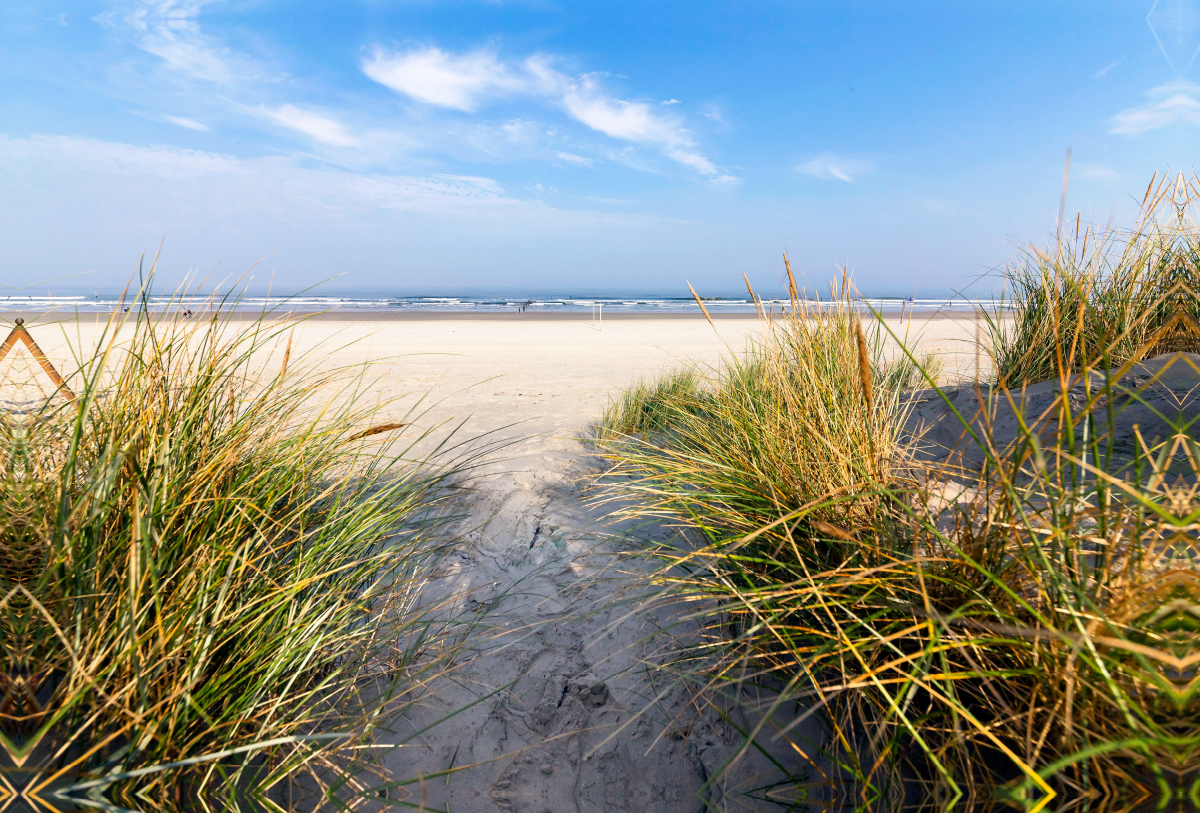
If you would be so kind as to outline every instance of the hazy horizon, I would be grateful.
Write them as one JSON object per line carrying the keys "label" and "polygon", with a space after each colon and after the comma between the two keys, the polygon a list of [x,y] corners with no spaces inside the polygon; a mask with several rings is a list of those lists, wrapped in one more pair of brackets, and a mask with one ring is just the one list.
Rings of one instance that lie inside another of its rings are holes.
{"label": "hazy horizon", "polygon": [[[554,290],[516,287],[481,289],[432,289],[342,288],[318,286],[302,291],[287,292],[254,285],[244,286],[219,285],[185,289],[188,296],[208,296],[216,294],[243,294],[250,297],[293,297],[367,299],[405,298],[410,299],[517,297],[579,299],[635,298],[665,300],[695,301],[684,283],[682,291],[601,289]],[[106,299],[118,298],[124,289],[110,286],[99,288],[62,286],[51,284],[10,290],[0,289],[0,300],[32,297],[91,298],[96,296]],[[862,298],[941,300],[962,296],[969,298],[988,297],[1000,292],[975,289],[970,291],[915,291],[858,290],[857,295]],[[705,289],[696,291],[702,299],[737,300],[748,299],[745,287],[740,290]],[[787,288],[785,284],[780,286],[765,286],[754,290],[763,299],[787,299]],[[810,286],[803,292],[811,298],[830,299],[828,286],[817,288]],[[182,290],[176,287],[156,286],[151,290],[155,297],[171,296]],[[137,288],[133,285],[128,296],[134,296]]]}

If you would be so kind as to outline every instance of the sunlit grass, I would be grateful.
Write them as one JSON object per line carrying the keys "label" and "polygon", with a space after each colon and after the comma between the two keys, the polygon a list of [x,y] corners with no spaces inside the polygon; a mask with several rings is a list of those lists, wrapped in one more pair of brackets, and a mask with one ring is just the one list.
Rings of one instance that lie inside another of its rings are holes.
{"label": "sunlit grass", "polygon": [[0,414],[0,662],[5,702],[0,709],[0,741],[11,760],[39,776],[39,787],[85,791],[90,781],[109,794],[167,801],[211,793],[267,792],[308,764],[325,771],[387,715],[387,701],[443,672],[457,630],[438,604],[422,604],[423,587],[447,537],[447,478],[471,462],[417,432],[382,456],[378,443],[412,420],[381,419],[381,404],[369,400],[369,370],[332,370],[315,355],[279,359],[286,325],[203,319],[188,324],[136,312],[124,334],[115,318],[72,382],[77,400],[52,399],[29,414]]}
{"label": "sunlit grass", "polygon": [[1129,360],[1174,351],[1200,352],[1197,328],[1200,323],[1200,297],[1196,296],[1198,277],[1194,241],[1197,227],[1192,218],[1191,201],[1197,191],[1181,176],[1152,180],[1145,193],[1140,220],[1128,231],[1096,227],[1077,220],[1066,238],[1045,249],[1027,248],[1005,270],[1007,293],[1003,310],[982,312],[999,380],[1011,387],[1056,377],[1061,371],[1078,372],[1089,366],[1119,367]]}
{"label": "sunlit grass", "polygon": [[[776,709],[803,708],[792,729],[751,733],[792,739],[797,752],[833,765],[832,773],[809,778],[844,807],[876,810],[1006,802],[1028,809],[1068,808],[1085,798],[1097,810],[1197,797],[1200,787],[1200,713],[1196,674],[1200,581],[1195,535],[1200,467],[1192,408],[1157,415],[1171,427],[1165,437],[1115,437],[1121,411],[1147,402],[1146,385],[1121,378],[1135,359],[1195,347],[1194,296],[1186,286],[1200,267],[1200,232],[1184,217],[1198,196],[1182,179],[1148,198],[1148,211],[1125,245],[1155,234],[1154,263],[1135,250],[1071,295],[1046,286],[1014,285],[1015,328],[992,323],[999,381],[1013,390],[960,384],[958,393],[942,392],[947,411],[985,461],[978,472],[936,463],[919,467],[906,453],[904,385],[887,382],[869,336],[858,356],[851,313],[812,314],[801,301],[779,325],[764,325],[764,340],[709,380],[703,409],[677,410],[670,430],[623,438],[600,435],[600,448],[614,463],[609,495],[634,502],[630,515],[665,519],[680,528],[686,542],[650,552],[664,561],[657,577],[706,629],[703,642],[680,651],[674,667],[717,694],[742,695],[737,687],[756,682],[776,692]],[[1065,383],[1032,413],[1020,409],[1022,387],[1041,379]],[[1024,419],[1011,437],[994,433],[992,417],[1016,406]],[[806,715],[817,715],[826,729],[822,742],[800,738]],[[1154,266],[1158,294],[1141,299],[1141,269]],[[1194,358],[1179,354],[1172,363],[1200,378]],[[966,410],[976,396],[989,406],[980,415]],[[1082,281],[1073,265],[1060,278]]]}
{"label": "sunlit grass", "polygon": [[[617,464],[614,473],[626,477],[624,489],[637,492],[645,485],[652,504],[671,517],[682,512],[713,533],[748,532],[770,522],[784,509],[835,493],[844,495],[844,507],[829,515],[841,517],[844,510],[865,518],[873,515],[877,501],[861,485],[887,479],[897,461],[899,424],[894,418],[905,410],[904,392],[936,379],[941,365],[925,356],[926,375],[908,355],[886,353],[884,327],[872,319],[862,328],[856,308],[844,297],[835,306],[810,304],[763,321],[763,329],[742,355],[730,355],[716,368],[687,367],[671,372],[655,382],[640,382],[617,396],[603,415],[598,428],[601,450]],[[864,396],[859,341],[862,331],[873,390],[870,404]]]}
{"label": "sunlit grass", "polygon": [[694,368],[684,367],[649,381],[641,380],[621,391],[616,400],[607,406],[600,420],[602,431],[625,435],[662,431],[673,425],[680,410],[686,413],[701,407],[705,398],[704,382],[700,373]]}

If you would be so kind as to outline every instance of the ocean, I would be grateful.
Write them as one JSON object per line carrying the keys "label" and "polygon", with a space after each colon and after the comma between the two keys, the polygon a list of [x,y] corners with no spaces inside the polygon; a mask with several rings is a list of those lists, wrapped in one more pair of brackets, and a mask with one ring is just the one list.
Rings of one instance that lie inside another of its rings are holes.
{"label": "ocean", "polygon": [[[225,310],[318,312],[333,310],[455,312],[495,312],[512,311],[524,305],[529,312],[567,312],[590,313],[596,308],[608,313],[700,313],[695,299],[683,297],[627,296],[548,296],[526,297],[500,296],[290,296],[177,296],[156,295],[147,297],[146,305],[153,311],[188,308],[198,312],[217,304]],[[0,311],[44,311],[109,312],[116,308],[132,307],[137,297],[133,295],[94,293],[61,295],[41,294],[17,294],[0,297]],[[992,305],[992,300],[957,298],[918,298],[880,297],[856,299],[862,309],[872,308],[887,313],[911,312],[928,314],[939,311],[971,313],[978,307]],[[749,298],[717,297],[702,300],[710,313],[755,313],[755,305]],[[763,307],[779,309],[789,306],[786,299],[763,299]]]}

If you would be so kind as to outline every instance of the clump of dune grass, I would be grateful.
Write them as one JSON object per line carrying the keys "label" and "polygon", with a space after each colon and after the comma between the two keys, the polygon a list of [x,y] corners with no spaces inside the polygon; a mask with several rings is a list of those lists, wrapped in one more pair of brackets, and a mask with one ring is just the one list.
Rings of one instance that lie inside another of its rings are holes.
{"label": "clump of dune grass", "polygon": [[314,356],[291,359],[284,324],[226,322],[219,315],[186,324],[136,310],[125,325],[114,315],[95,352],[70,379],[77,399],[54,398],[26,413],[0,416],[0,747],[35,780],[31,794],[84,796],[158,807],[207,796],[233,808],[239,795],[277,797],[288,778],[311,766],[336,785],[335,765],[387,715],[387,703],[444,671],[454,629],[439,605],[423,602],[423,588],[446,537],[446,478],[469,463],[418,433],[384,456],[377,444],[413,418],[384,420],[361,371],[331,370]]}
{"label": "clump of dune grass", "polygon": [[[1194,539],[1182,530],[1195,510],[1194,486],[1166,476],[1173,439],[1147,448],[1137,459],[1144,479],[1102,478],[1085,489],[1054,476],[1017,484],[1017,479],[1042,464],[1030,443],[975,484],[975,499],[934,514],[914,507],[931,503],[929,492],[895,486],[876,495],[884,505],[873,524],[825,524],[812,521],[839,508],[837,496],[789,511],[773,522],[777,534],[805,540],[791,547],[754,544],[769,528],[741,535],[703,535],[696,551],[671,553],[658,579],[690,600],[717,599],[719,603],[691,615],[708,623],[708,645],[680,652],[676,668],[694,672],[714,694],[732,693],[749,681],[775,689],[775,711],[799,702],[802,718],[815,713],[826,723],[824,742],[808,742],[790,734],[798,753],[831,757],[836,773],[809,779],[830,785],[839,802],[878,810],[1008,801],[1026,809],[1083,796],[1106,798],[1109,805],[1148,797],[1164,801],[1188,790],[1200,761],[1200,726],[1191,665],[1198,650],[1192,619],[1200,605],[1200,581]],[[1052,469],[1067,471],[1080,462],[1063,444],[1040,450]],[[822,553],[823,548],[842,552],[834,561]]]}
{"label": "clump of dune grass", "polygon": [[693,367],[683,367],[648,381],[643,378],[621,391],[613,402],[607,406],[599,422],[602,431],[624,435],[661,431],[673,425],[677,414],[699,409],[705,397],[702,375]]}
{"label": "clump of dune grass", "polygon": [[[690,544],[651,551],[664,560],[657,578],[707,631],[702,641],[679,651],[673,667],[687,679],[700,681],[720,710],[719,696],[743,697],[747,682],[770,688],[775,722],[786,709],[800,708],[789,725],[745,732],[747,749],[760,737],[785,737],[810,764],[806,783],[788,794],[861,810],[935,809],[1004,803],[1028,810],[1060,809],[1085,800],[1095,809],[1161,808],[1196,795],[1200,770],[1200,717],[1195,664],[1200,661],[1200,557],[1195,536],[1200,459],[1191,412],[1159,415],[1171,428],[1165,437],[1116,437],[1121,411],[1146,403],[1144,385],[1122,378],[1136,359],[1189,348],[1199,338],[1185,301],[1160,297],[1151,303],[1182,305],[1129,345],[1105,346],[1105,335],[1082,332],[1080,300],[1015,286],[1017,316],[1044,307],[1037,326],[1056,329],[1019,344],[1028,360],[1035,345],[1050,349],[1039,366],[1002,353],[1019,345],[996,343],[1000,386],[975,390],[986,405],[982,415],[959,412],[964,442],[983,454],[979,470],[935,463],[921,469],[903,454],[900,396],[887,396],[869,352],[855,366],[849,328],[828,321],[823,354],[784,356],[803,368],[807,408],[781,412],[762,408],[763,397],[737,396],[738,409],[695,414],[655,441],[605,445],[618,473],[611,493],[640,501],[629,513],[664,518],[681,528]],[[1052,399],[1024,416],[1013,438],[996,435],[989,415],[1020,403],[1021,387],[1039,376],[1062,384]],[[804,720],[816,714],[826,731],[819,742],[803,740]],[[1174,250],[1200,244],[1195,227],[1179,227]],[[1172,204],[1184,209],[1195,199],[1180,180]],[[1192,357],[1177,354],[1170,363],[1199,372]],[[1112,288],[1110,301],[1135,300],[1138,293]],[[942,393],[948,411],[959,410],[952,392]],[[868,383],[881,406],[866,408]],[[756,373],[738,391],[765,379]],[[1130,454],[1113,454],[1127,440]]]}
{"label": "clump of dune grass", "polygon": [[[686,416],[706,413],[711,405],[711,392],[759,379],[768,374],[759,368],[769,363],[773,349],[766,345],[752,345],[747,355],[724,368],[706,369],[696,365],[683,366],[648,380],[643,378],[618,393],[606,407],[597,423],[597,431],[614,439],[619,437],[670,431]],[[872,370],[882,390],[891,393],[920,388],[939,378],[943,367],[941,360],[933,354],[924,354],[916,360],[901,353],[884,360],[875,337]],[[785,332],[788,317],[781,316],[778,327]]]}
{"label": "clump of dune grass", "polygon": [[643,381],[618,397],[601,419],[600,447],[626,479],[624,488],[645,495],[666,517],[684,514],[713,534],[751,531],[793,508],[832,493],[843,494],[843,506],[828,517],[851,513],[863,521],[876,511],[871,484],[887,481],[897,458],[898,415],[905,410],[904,391],[926,383],[928,373],[903,353],[888,357],[882,323],[864,319],[843,290],[836,293],[833,305],[797,300],[794,309],[763,320],[763,329],[741,355],[730,354],[718,368],[676,371],[649,385]]}
{"label": "clump of dune grass", "polygon": [[1197,195],[1197,179],[1153,179],[1145,192],[1140,217],[1131,229],[1089,226],[1077,218],[1073,230],[1046,249],[1028,247],[1004,270],[1008,294],[1000,309],[983,313],[999,379],[1009,386],[1050,379],[1061,370],[1077,372],[1088,366],[1118,367],[1131,358],[1152,356],[1171,351],[1200,352],[1195,327],[1200,324],[1200,256],[1191,209]]}

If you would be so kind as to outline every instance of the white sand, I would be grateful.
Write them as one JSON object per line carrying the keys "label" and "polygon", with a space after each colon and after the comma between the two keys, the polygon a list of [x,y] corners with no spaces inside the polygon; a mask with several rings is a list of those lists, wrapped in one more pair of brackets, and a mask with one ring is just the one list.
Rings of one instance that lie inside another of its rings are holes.
{"label": "white sand", "polygon": [[[574,436],[594,420],[614,393],[634,381],[689,362],[712,365],[731,352],[738,352],[761,326],[756,318],[720,318],[712,328],[702,317],[633,319],[607,317],[599,330],[586,318],[567,316],[551,319],[513,313],[485,319],[458,317],[385,320],[370,314],[339,313],[334,320],[320,315],[300,322],[293,329],[292,368],[299,367],[305,354],[317,352],[323,368],[375,362],[373,375],[382,376],[378,390],[385,399],[427,394],[437,405],[428,420],[470,416],[472,430],[481,433],[520,423],[521,433]],[[938,317],[927,321],[887,320],[888,328],[901,337],[918,337],[917,346],[945,357],[948,376],[971,375],[974,363],[974,321]],[[86,316],[76,321],[59,321],[45,317],[36,320],[27,316],[27,327],[49,359],[66,374],[76,365],[68,346],[93,347],[100,332],[98,317]],[[274,360],[282,360],[282,342],[275,349]]]}
{"label": "white sand", "polygon": [[[718,319],[715,330],[703,319],[605,320],[600,330],[585,320],[524,320],[515,314],[511,321],[455,319],[401,322],[348,322],[312,321],[297,327],[297,348],[357,342],[329,356],[331,364],[353,363],[368,358],[387,361],[385,392],[389,397],[411,392],[430,393],[441,402],[435,416],[471,415],[475,431],[488,431],[521,422],[523,434],[546,433],[573,437],[596,418],[612,394],[641,377],[650,378],[671,367],[690,362],[713,365],[725,354],[743,349],[749,336],[760,328],[757,319]],[[907,328],[923,337],[918,346],[945,355],[950,374],[969,374],[973,361],[973,323],[941,318]],[[901,335],[906,328],[896,321],[888,325]]]}
{"label": "white sand", "polygon": [[[742,741],[731,724],[652,668],[665,639],[645,637],[656,628],[675,624],[674,610],[616,603],[640,587],[633,573],[649,566],[613,555],[637,546],[637,534],[609,524],[604,511],[587,504],[584,486],[600,465],[579,439],[618,388],[687,361],[715,364],[724,353],[740,350],[759,323],[753,319],[719,319],[716,333],[704,319],[606,319],[598,330],[585,319],[525,319],[513,313],[512,318],[381,321],[312,320],[295,327],[293,366],[316,347],[324,367],[379,361],[381,396],[401,399],[388,409],[397,418],[420,395],[430,394],[438,405],[425,416],[426,424],[470,416],[466,434],[497,431],[506,438],[522,438],[488,468],[462,506],[471,513],[464,539],[445,566],[447,585],[462,592],[464,609],[491,603],[490,622],[508,634],[481,642],[482,654],[433,691],[385,740],[411,744],[388,752],[383,760],[397,777],[436,773],[454,766],[485,764],[407,789],[433,809],[526,813],[573,811],[671,812],[701,810],[697,792],[721,808],[744,810],[779,809],[748,797],[749,790],[781,781],[780,772],[754,751],[733,770],[721,772]],[[922,346],[947,355],[950,374],[971,374],[974,323],[938,319],[921,326]],[[31,332],[57,366],[71,370],[62,329],[34,324]],[[782,741],[762,740],[781,763],[803,772],[804,761]],[[484,701],[415,737],[413,733],[483,696]],[[745,705],[730,710],[731,720],[750,726],[756,715]],[[71,325],[76,341],[89,345],[95,326]],[[670,529],[656,528],[637,532],[662,537]],[[781,710],[778,722],[787,723],[796,709]],[[819,737],[814,719],[802,732]],[[675,631],[685,640],[692,630],[686,624]],[[791,791],[785,785],[772,793],[785,799]]]}

